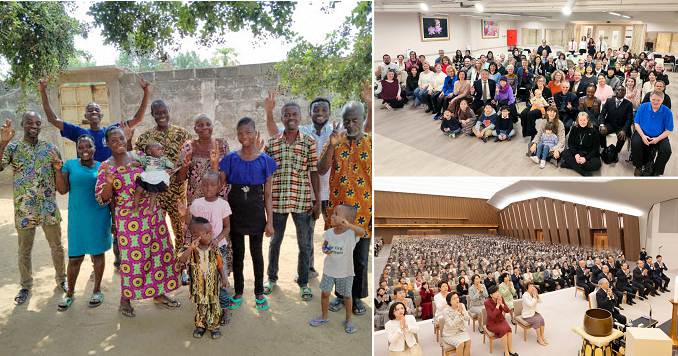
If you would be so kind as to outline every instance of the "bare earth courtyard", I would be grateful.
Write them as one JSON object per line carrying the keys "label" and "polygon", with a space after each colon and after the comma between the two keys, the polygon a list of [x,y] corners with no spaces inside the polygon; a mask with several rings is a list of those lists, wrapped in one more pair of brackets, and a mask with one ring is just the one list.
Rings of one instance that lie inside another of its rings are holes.
{"label": "bare earth courtyard", "polygon": [[[9,172],[1,172],[0,178],[0,258],[3,262],[0,267],[0,355],[46,354],[51,355],[90,355],[109,354],[142,355],[159,354],[170,355],[201,354],[252,355],[367,355],[371,354],[372,326],[372,295],[363,300],[368,306],[366,315],[353,317],[353,321],[359,332],[351,335],[345,333],[341,324],[345,312],[330,313],[330,323],[320,328],[308,327],[308,320],[320,313],[319,277],[309,283],[315,297],[309,302],[303,302],[299,296],[299,288],[293,280],[296,273],[297,249],[293,221],[289,220],[282,248],[278,288],[269,297],[270,311],[260,313],[255,309],[252,265],[247,246],[244,267],[245,285],[244,302],[241,308],[233,312],[231,324],[221,328],[223,335],[219,340],[211,340],[208,334],[200,340],[192,338],[194,306],[189,300],[187,288],[183,287],[171,295],[182,303],[180,310],[166,310],[154,306],[151,300],[133,303],[137,316],[131,319],[118,314],[118,305],[120,292],[118,275],[112,271],[113,254],[111,249],[106,254],[106,268],[102,283],[102,290],[106,299],[102,306],[92,309],[87,307],[93,283],[89,278],[93,268],[87,257],[83,263],[77,283],[73,306],[67,312],[58,312],[56,306],[62,295],[61,291],[55,288],[54,275],[49,248],[41,230],[37,230],[33,251],[33,267],[34,287],[30,298],[24,305],[14,306],[13,299],[19,289],[19,275],[17,265],[17,235],[14,227],[11,179]],[[322,269],[322,219],[317,222],[314,238],[315,265],[320,273]],[[62,244],[67,248],[67,197],[61,195],[58,200],[62,215]],[[269,239],[264,238],[264,261],[267,261]],[[371,273],[368,279],[372,291]]]}

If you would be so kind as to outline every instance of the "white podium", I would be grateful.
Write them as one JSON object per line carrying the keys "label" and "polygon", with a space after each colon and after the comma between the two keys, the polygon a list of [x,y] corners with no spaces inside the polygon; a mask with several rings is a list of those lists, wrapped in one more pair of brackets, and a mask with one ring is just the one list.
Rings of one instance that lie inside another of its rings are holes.
{"label": "white podium", "polygon": [[626,329],[626,356],[644,356],[648,355],[657,356],[672,356],[672,341],[661,329],[655,328],[638,328],[630,327]]}

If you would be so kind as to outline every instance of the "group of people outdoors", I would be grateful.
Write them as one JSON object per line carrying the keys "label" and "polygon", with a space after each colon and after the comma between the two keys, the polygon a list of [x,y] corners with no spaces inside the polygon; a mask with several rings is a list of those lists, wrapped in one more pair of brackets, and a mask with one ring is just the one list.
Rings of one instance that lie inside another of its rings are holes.
{"label": "group of people outdoors", "polygon": [[[451,138],[468,135],[486,142],[493,137],[495,142],[509,141],[519,133],[530,140],[527,155],[543,169],[548,160],[587,176],[600,169],[603,162],[610,164],[618,162],[618,155],[628,138],[635,175],[653,176],[662,175],[671,155],[671,149],[668,137],[673,130],[673,117],[670,98],[666,91],[669,80],[662,61],[650,52],[633,53],[626,45],[618,49],[596,50],[595,43],[589,38],[586,49],[578,53],[575,49],[555,51],[544,41],[538,48],[521,50],[516,48],[496,56],[490,51],[477,57],[457,49],[454,56],[448,56],[442,49],[433,62],[411,50],[408,55],[398,54],[395,61],[386,53],[375,71],[375,96],[381,100],[381,108],[391,110],[403,108],[408,102],[413,107],[423,106],[426,113],[441,121],[440,130]],[[613,134],[617,143],[607,146],[607,137]]]}
{"label": "group of people outdoors", "polygon": [[[402,237],[393,240],[387,262],[380,275],[375,300],[375,330],[385,329],[389,337],[389,349],[395,351],[412,350],[416,353],[416,348],[404,334],[404,344],[390,333],[398,332],[400,320],[405,319],[411,333],[411,325],[417,321],[430,319],[442,325],[441,335],[443,341],[455,347],[459,356],[471,348],[468,327],[469,318],[478,319],[478,332],[485,333],[484,326],[505,344],[505,355],[512,354],[512,342],[507,320],[514,325],[518,316],[536,331],[538,344],[549,344],[544,335],[545,322],[539,311],[540,294],[576,286],[585,289],[586,296],[595,290],[599,307],[609,310],[623,325],[627,322],[618,314],[622,293],[626,292],[626,303],[631,304],[636,293],[643,299],[659,291],[667,291],[669,279],[663,272],[667,270],[659,255],[654,263],[643,250],[639,261],[627,262],[620,250],[596,250],[592,248],[548,243],[488,235],[459,235],[453,236]],[[522,300],[522,313],[514,316],[514,302]]]}
{"label": "group of people outdoors", "polygon": [[[113,246],[115,270],[120,279],[120,313],[128,318],[137,316],[131,301],[152,298],[160,308],[179,309],[181,304],[167,294],[189,284],[190,298],[196,305],[194,338],[201,338],[208,330],[213,338],[221,337],[220,326],[230,322],[230,311],[240,308],[244,298],[244,260],[246,235],[253,264],[255,308],[263,313],[269,309],[267,296],[274,292],[278,278],[280,249],[290,213],[295,225],[299,252],[296,279],[301,299],[308,302],[314,297],[308,281],[318,276],[313,261],[314,224],[322,213],[325,222],[323,251],[326,255],[321,283],[323,304],[336,312],[346,305],[345,332],[356,332],[349,316],[366,314],[367,271],[371,225],[371,95],[364,95],[366,104],[350,101],[341,108],[341,127],[331,119],[330,100],[318,97],[309,106],[310,123],[302,125],[303,110],[296,102],[286,102],[280,110],[281,129],[274,120],[275,94],[270,94],[264,101],[269,139],[264,142],[252,118],[244,117],[237,122],[235,135],[241,148],[230,148],[226,139],[213,137],[214,122],[207,114],[197,114],[193,120],[193,132],[172,123],[169,104],[157,99],[149,105],[154,125],[134,139],[134,128],[142,122],[151,96],[151,85],[140,78],[143,99],[133,119],[102,125],[103,113],[98,103],[88,103],[83,114],[89,129],[58,118],[49,104],[46,81],[40,80],[39,91],[46,121],[58,129],[63,137],[76,143],[77,157],[63,157],[55,145],[40,137],[44,116],[34,111],[25,112],[19,120],[23,135],[19,139],[10,119],[0,127],[0,169],[12,169],[15,228],[18,233],[20,289],[14,300],[18,306],[27,302],[33,286],[31,256],[36,227],[41,227],[50,246],[57,286],[65,293],[57,305],[59,312],[71,309],[76,294],[75,285],[85,255],[90,255],[94,266],[94,289],[87,306],[98,307],[105,301],[100,284],[105,268],[105,253]],[[68,194],[67,268],[61,238],[61,215],[56,199],[57,194]],[[263,235],[272,237],[269,245],[267,279],[264,283]],[[329,304],[329,295],[336,286],[337,297]],[[233,288],[228,281],[232,272]]]}

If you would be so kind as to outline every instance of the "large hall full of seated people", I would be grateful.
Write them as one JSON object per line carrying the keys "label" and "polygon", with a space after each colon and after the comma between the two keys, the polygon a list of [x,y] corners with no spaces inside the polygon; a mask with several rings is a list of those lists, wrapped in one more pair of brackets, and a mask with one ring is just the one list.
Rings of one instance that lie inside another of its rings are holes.
{"label": "large hall full of seated people", "polygon": [[[636,176],[661,176],[672,153],[668,136],[674,130],[670,96],[666,94],[669,78],[664,66],[664,57],[647,52],[634,53],[626,46],[600,51],[593,40],[582,38],[581,51],[555,51],[544,40],[538,48],[522,50],[518,48],[496,55],[491,51],[474,57],[469,50],[458,50],[450,57],[442,49],[433,62],[414,51],[396,55],[395,60],[388,54],[383,54],[383,61],[375,70],[376,83],[375,96],[381,100],[381,109],[394,110],[410,105],[440,121],[440,130],[449,137],[469,136],[484,141],[505,142],[519,134],[531,140],[526,155],[543,169],[549,161],[562,168],[569,168],[587,177],[601,168],[602,163],[611,164],[619,161],[619,154],[629,138],[630,159]],[[614,144],[607,145],[608,135]]]}
{"label": "large hall full of seated people", "polygon": [[545,322],[537,308],[541,294],[575,286],[587,298],[594,292],[596,307],[608,310],[620,327],[628,325],[627,319],[621,312],[623,304],[634,305],[636,296],[641,301],[668,291],[669,278],[665,275],[667,268],[659,254],[654,260],[643,248],[638,258],[628,261],[620,249],[596,250],[592,248],[524,240],[495,235],[464,234],[452,236],[399,237],[393,240],[387,263],[380,275],[375,300],[374,330],[385,329],[389,340],[389,349],[398,348],[400,338],[407,340],[408,334],[399,332],[400,320],[407,325],[411,333],[416,333],[418,321],[431,319],[443,349],[455,349],[458,355],[468,355],[470,351],[470,330],[502,339],[505,355],[513,355],[510,324],[535,329],[538,343],[543,346],[549,344],[544,335]]}

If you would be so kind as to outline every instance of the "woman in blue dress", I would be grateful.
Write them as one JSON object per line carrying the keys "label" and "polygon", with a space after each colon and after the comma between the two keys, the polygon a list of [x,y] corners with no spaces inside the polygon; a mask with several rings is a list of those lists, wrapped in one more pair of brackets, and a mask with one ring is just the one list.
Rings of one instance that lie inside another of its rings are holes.
{"label": "woman in blue dress", "polygon": [[109,208],[98,204],[95,197],[95,185],[100,162],[94,160],[95,146],[93,138],[88,135],[82,135],[76,141],[78,158],[62,162],[55,151],[52,156],[52,163],[56,173],[56,186],[59,193],[64,194],[69,193],[68,210],[68,254],[69,258],[67,270],[68,291],[58,306],[58,311],[66,311],[72,304],[75,285],[85,255],[91,255],[94,267],[94,274],[95,280],[93,293],[89,302],[89,307],[97,307],[103,303],[104,297],[100,289],[101,282],[105,265],[105,253],[111,246],[111,217]]}

